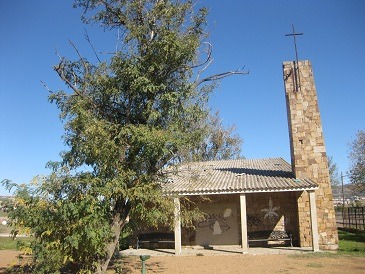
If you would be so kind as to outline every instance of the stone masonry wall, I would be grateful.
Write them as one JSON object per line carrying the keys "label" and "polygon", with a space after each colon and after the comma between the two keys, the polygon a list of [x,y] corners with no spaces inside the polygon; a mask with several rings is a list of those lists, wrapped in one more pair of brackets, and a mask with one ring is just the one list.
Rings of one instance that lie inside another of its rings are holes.
{"label": "stone masonry wall", "polygon": [[[299,61],[299,70],[296,66],[296,62],[283,62],[283,72],[286,96],[289,130],[291,149],[291,158],[293,170],[297,178],[309,178],[318,184],[319,188],[316,192],[316,199],[320,249],[338,249],[338,238],[336,226],[335,213],[332,200],[332,195],[329,172],[322,127],[314,79],[310,61]],[[298,205],[298,217],[301,246],[311,246],[309,202],[308,192],[304,192],[297,197]]]}

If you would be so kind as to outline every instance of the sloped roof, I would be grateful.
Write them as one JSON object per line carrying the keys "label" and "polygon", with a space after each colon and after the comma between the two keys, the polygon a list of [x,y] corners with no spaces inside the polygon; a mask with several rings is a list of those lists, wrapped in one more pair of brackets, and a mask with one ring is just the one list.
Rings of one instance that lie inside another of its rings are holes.
{"label": "sloped roof", "polygon": [[189,195],[196,195],[240,193],[269,192],[298,191],[315,189],[319,186],[312,181],[304,178],[295,178],[290,164],[281,158],[269,158],[265,159],[248,159],[226,160],[187,163],[167,170],[169,180],[162,184],[164,192],[168,194]]}

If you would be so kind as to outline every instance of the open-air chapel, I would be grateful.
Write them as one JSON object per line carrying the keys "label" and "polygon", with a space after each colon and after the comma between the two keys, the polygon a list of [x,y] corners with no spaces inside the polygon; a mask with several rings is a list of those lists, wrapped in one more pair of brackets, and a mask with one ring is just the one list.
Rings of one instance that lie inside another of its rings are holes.
{"label": "open-air chapel", "polygon": [[334,250],[338,248],[338,240],[327,158],[312,68],[309,60],[283,62],[283,73],[289,130],[291,157],[291,164],[281,158],[245,159],[186,163],[178,167],[171,179],[163,185],[164,193],[178,197],[188,196],[192,199],[204,196],[209,198],[209,202],[199,202],[198,207],[207,215],[206,219],[198,223],[194,230],[181,227],[179,213],[180,203],[179,198],[175,198],[175,227],[174,234],[175,254],[181,253],[182,246],[200,246],[209,247],[229,245],[236,245],[242,247],[242,253],[246,253],[250,247],[263,241],[267,244],[280,242],[297,247],[311,247],[314,252],[321,249]]}

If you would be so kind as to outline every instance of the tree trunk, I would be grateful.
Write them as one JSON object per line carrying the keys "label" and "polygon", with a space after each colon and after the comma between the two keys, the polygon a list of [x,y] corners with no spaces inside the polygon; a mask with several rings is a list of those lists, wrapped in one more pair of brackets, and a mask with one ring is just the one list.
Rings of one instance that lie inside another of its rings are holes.
{"label": "tree trunk", "polygon": [[106,252],[106,256],[102,259],[100,260],[99,265],[95,272],[93,273],[98,274],[102,274],[106,273],[108,266],[116,248],[118,243],[122,228],[123,228],[126,222],[124,218],[124,220],[120,220],[120,214],[116,214],[113,219],[112,229],[113,235],[113,240],[107,244],[105,248]]}

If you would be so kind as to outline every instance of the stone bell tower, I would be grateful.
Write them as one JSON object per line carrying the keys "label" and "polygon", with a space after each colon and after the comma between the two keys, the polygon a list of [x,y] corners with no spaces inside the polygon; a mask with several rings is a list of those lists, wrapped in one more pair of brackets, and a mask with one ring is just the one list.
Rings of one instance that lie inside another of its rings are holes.
{"label": "stone bell tower", "polygon": [[[291,161],[294,174],[298,178],[308,178],[318,184],[319,188],[316,192],[317,222],[318,226],[319,244],[321,249],[338,249],[338,236],[334,210],[328,164],[318,103],[312,68],[309,60],[304,61],[291,61],[283,63],[283,71],[288,119],[291,150]],[[300,244],[302,247],[311,246],[311,234],[309,210],[309,200],[308,193],[304,191],[298,195],[298,209]]]}

